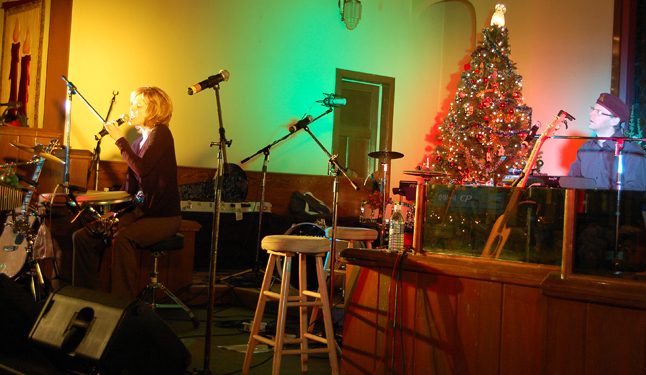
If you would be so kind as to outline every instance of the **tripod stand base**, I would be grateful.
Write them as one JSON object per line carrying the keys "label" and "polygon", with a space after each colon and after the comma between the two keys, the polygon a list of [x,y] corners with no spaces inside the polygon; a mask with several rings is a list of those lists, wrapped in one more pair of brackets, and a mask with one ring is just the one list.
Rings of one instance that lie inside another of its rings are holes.
{"label": "tripod stand base", "polygon": [[[137,297],[140,300],[150,306],[154,312],[157,308],[181,308],[187,312],[192,320],[195,328],[199,327],[199,321],[191,310],[182,302],[171,292],[162,284],[158,282],[152,282],[141,291]],[[165,294],[175,302],[175,304],[159,304],[155,302],[157,289],[161,289]],[[150,296],[151,303],[146,302],[149,296]]]}

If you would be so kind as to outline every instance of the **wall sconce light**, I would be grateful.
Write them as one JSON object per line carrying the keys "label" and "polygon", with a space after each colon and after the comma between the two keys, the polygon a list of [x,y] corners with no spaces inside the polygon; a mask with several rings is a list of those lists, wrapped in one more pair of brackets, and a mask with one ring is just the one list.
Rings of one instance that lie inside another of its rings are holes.
{"label": "wall sconce light", "polygon": [[[358,24],[361,17],[362,5],[359,0],[339,0],[339,6],[341,9],[341,18],[344,23],[349,30],[353,30]],[[343,1],[344,3],[342,9],[340,2]]]}

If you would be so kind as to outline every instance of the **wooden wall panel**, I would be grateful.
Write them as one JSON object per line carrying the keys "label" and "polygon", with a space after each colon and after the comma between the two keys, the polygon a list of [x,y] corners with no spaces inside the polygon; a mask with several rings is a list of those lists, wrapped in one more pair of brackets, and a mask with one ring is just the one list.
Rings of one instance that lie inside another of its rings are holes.
{"label": "wooden wall panel", "polygon": [[379,280],[379,272],[356,266],[349,266],[347,276],[346,301],[343,337],[343,351],[342,374],[373,374],[381,352],[377,350],[377,315]]}
{"label": "wooden wall panel", "polygon": [[[391,312],[391,321],[396,318],[395,325],[397,328],[394,333],[391,331],[390,336],[392,339],[388,342],[394,342],[394,373],[399,374],[409,374],[414,373],[415,346],[415,342],[418,337],[417,329],[419,328],[416,321],[417,303],[417,297],[419,289],[418,282],[419,284],[418,275],[413,273],[404,273],[401,278],[400,288],[397,291],[397,299],[395,300],[394,292],[391,290],[392,299],[390,304]],[[392,358],[392,346],[388,351]],[[415,308],[408,308],[413,305]]]}
{"label": "wooden wall panel", "polygon": [[417,304],[410,306],[415,306],[414,312],[416,336],[414,352],[414,366],[411,372],[405,373],[444,374],[452,374],[454,369],[464,358],[458,338],[457,321],[457,306],[458,278],[439,275],[419,274],[419,283]]}
{"label": "wooden wall panel", "polygon": [[379,356],[377,361],[375,375],[386,375],[390,374],[390,369],[392,365],[391,352],[391,343],[393,339],[393,330],[389,328],[392,321],[392,317],[389,313],[390,309],[390,294],[392,291],[394,297],[394,286],[391,286],[392,278],[392,268],[379,268],[379,280],[377,314],[376,349]]}
{"label": "wooden wall panel", "polygon": [[586,303],[559,299],[549,298],[547,303],[546,330],[545,359],[543,369],[543,374],[558,375],[582,375],[586,372],[584,366],[585,350],[585,336],[587,308]]}
{"label": "wooden wall panel", "polygon": [[499,373],[501,312],[502,302],[502,287],[501,283],[462,278],[459,281],[457,317],[458,331],[459,336],[458,343],[461,346],[465,361],[456,361],[456,373],[468,374],[491,375]]}
{"label": "wooden wall panel", "polygon": [[530,375],[540,375],[542,370],[542,354],[544,347],[544,334],[546,306],[547,298],[541,295],[540,289],[514,285],[504,285],[503,292],[503,308],[502,312],[501,337],[500,374],[516,375],[520,373]]}
{"label": "wooden wall panel", "polygon": [[586,335],[586,342],[585,374],[590,375],[615,374],[629,375],[645,374],[644,360],[646,344],[646,311],[602,305],[588,304]]}

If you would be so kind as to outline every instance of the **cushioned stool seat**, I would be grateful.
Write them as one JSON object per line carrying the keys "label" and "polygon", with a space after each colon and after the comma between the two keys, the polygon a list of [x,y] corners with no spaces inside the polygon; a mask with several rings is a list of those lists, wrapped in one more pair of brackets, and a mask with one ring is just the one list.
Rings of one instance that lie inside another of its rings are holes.
{"label": "cushioned stool seat", "polygon": [[[350,242],[352,247],[355,242],[365,242],[367,248],[372,248],[372,242],[378,238],[378,232],[374,229],[358,227],[337,227],[336,232],[336,239]],[[332,233],[333,227],[330,227],[325,230],[327,238],[332,238]]]}
{"label": "cushioned stool seat", "polygon": [[[153,268],[150,274],[151,280],[149,284],[140,292],[137,298],[150,306],[153,311],[159,308],[180,307],[186,311],[192,320],[195,327],[199,327],[199,321],[191,310],[161,283],[158,280],[159,275],[158,268],[158,258],[162,256],[164,251],[169,251],[182,250],[184,247],[184,237],[181,233],[177,233],[168,239],[159,242],[145,248],[140,249],[150,251],[153,258]],[[157,288],[161,290],[176,304],[160,304],[156,303]],[[150,302],[147,301],[150,296]]]}
{"label": "cushioned stool seat", "polygon": [[[274,347],[273,369],[272,374],[279,374],[283,354],[301,354],[301,370],[305,373],[308,369],[308,354],[327,353],[329,357],[332,374],[339,374],[339,369],[330,310],[329,299],[325,286],[325,281],[323,265],[323,257],[329,252],[330,242],[328,238],[285,235],[265,236],[260,245],[270,254],[252,326],[243,367],[242,374],[248,374],[255,347],[258,342]],[[275,338],[269,338],[259,334],[266,303],[269,300],[278,300],[279,304]],[[320,306],[323,312],[325,332],[325,338],[308,333],[308,310],[309,306]],[[286,312],[288,307],[299,307],[300,335],[297,339],[285,339]],[[307,256],[315,256],[318,282],[320,292],[306,290],[307,269],[305,261]],[[298,255],[299,265],[299,295],[289,296],[292,258]],[[276,259],[283,256],[283,275],[280,288],[280,294],[270,291]],[[326,348],[309,348],[310,339],[325,344]],[[288,350],[282,347],[286,344],[300,344],[300,348]]]}

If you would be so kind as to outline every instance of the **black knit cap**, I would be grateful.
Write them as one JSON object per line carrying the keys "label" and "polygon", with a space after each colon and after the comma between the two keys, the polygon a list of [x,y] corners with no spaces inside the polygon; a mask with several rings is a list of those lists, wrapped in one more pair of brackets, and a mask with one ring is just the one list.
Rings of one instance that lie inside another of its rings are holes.
{"label": "black knit cap", "polygon": [[610,111],[614,116],[619,118],[621,123],[629,121],[630,117],[630,110],[628,106],[619,98],[611,94],[607,93],[602,93],[599,97],[596,103],[604,107]]}

